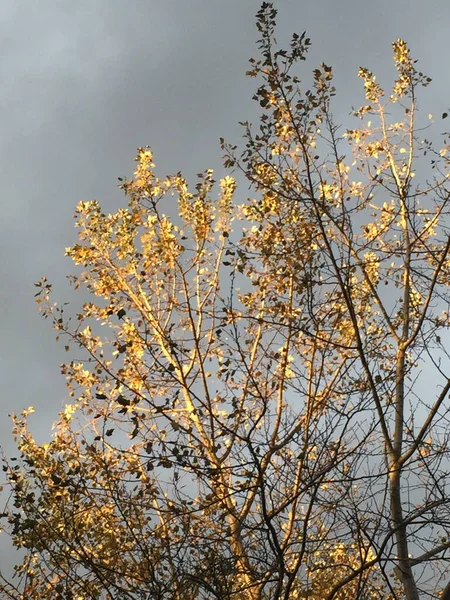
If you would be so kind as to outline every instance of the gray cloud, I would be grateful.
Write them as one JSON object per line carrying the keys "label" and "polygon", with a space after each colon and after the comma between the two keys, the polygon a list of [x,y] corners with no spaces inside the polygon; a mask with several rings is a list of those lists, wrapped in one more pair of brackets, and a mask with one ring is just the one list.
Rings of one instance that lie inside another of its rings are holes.
{"label": "gray cloud", "polygon": [[[39,317],[33,303],[33,282],[45,274],[57,284],[55,296],[62,301],[69,295],[63,278],[72,268],[62,251],[75,240],[72,217],[73,207],[81,199],[97,198],[111,211],[124,201],[116,185],[118,176],[131,173],[136,146],[151,144],[161,173],[183,170],[188,176],[211,166],[222,172],[218,136],[238,141],[240,134],[237,120],[256,119],[257,112],[250,101],[254,83],[244,77],[248,58],[256,53],[254,19],[259,1],[153,0],[87,0],[77,3],[61,0],[51,2],[4,0],[0,8],[0,123],[1,216],[0,221],[0,344],[0,368],[3,381],[1,434],[10,449],[8,413],[34,404],[39,412],[33,422],[43,438],[49,434],[50,424],[65,398],[64,384],[57,365],[64,359],[62,349],[54,343],[54,332]],[[450,5],[442,0],[429,4],[404,0],[369,2],[323,0],[315,3],[287,0],[275,3],[279,8],[279,40],[287,40],[292,31],[308,30],[313,40],[312,60],[306,70],[322,60],[334,66],[340,94],[335,109],[343,119],[362,96],[355,72],[361,63],[391,78],[389,43],[400,36],[408,39],[423,69],[438,80],[427,97],[431,107],[444,110],[449,88],[444,66]]]}

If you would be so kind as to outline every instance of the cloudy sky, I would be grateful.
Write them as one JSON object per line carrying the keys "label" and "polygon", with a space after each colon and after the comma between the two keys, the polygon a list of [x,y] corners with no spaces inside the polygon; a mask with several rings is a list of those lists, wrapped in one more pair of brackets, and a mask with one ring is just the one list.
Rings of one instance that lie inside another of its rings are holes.
{"label": "cloudy sky", "polygon": [[[55,285],[55,299],[67,300],[65,277],[72,269],[70,260],[64,257],[64,248],[75,241],[72,216],[78,200],[98,199],[109,212],[126,203],[117,187],[117,176],[131,175],[137,146],[151,145],[160,175],[182,170],[188,177],[211,166],[223,177],[218,140],[220,135],[237,142],[241,133],[236,121],[256,118],[256,108],[250,100],[255,81],[244,78],[248,58],[256,54],[254,16],[261,2],[253,0],[2,0],[0,7],[0,35],[1,121],[0,152],[1,185],[0,286],[0,366],[2,381],[0,431],[3,447],[10,449],[8,413],[33,405],[38,409],[33,422],[41,440],[50,434],[50,425],[67,397],[58,366],[65,357],[49,324],[39,316],[33,301],[33,283],[45,274]],[[448,44],[449,0],[420,1],[302,0],[279,0],[279,41],[288,40],[292,31],[307,31],[313,42],[311,59],[303,68],[311,71],[321,60],[334,66],[339,94],[334,112],[345,120],[352,106],[363,100],[356,75],[359,64],[373,69],[381,81],[392,79],[390,42],[400,37],[409,41],[414,55],[420,58],[420,67],[435,80],[424,96],[425,112],[443,111],[449,106]]]}

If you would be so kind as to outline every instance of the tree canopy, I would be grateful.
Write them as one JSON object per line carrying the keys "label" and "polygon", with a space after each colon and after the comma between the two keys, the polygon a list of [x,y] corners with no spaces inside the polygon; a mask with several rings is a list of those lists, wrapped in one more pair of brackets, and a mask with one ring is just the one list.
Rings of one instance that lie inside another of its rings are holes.
{"label": "tree canopy", "polygon": [[[404,40],[392,43],[396,79],[387,93],[369,69],[359,68],[367,103],[353,112],[355,127],[344,131],[333,120],[333,69],[323,63],[312,71],[311,86],[299,79],[311,40],[295,33],[285,51],[275,40],[276,8],[265,2],[256,16],[260,56],[251,60],[248,75],[258,80],[254,99],[262,109],[258,125],[243,122],[244,146],[240,148],[221,140],[226,168],[234,172],[215,182],[212,170],[206,170],[191,187],[181,174],[157,177],[151,149],[139,148],[134,178],[120,181],[129,206],[107,215],[96,201],[80,202],[75,212],[79,241],[66,252],[80,268],[70,281],[88,298],[78,313],[68,317],[66,308],[53,302],[50,283],[43,277],[35,295],[43,315],[51,320],[72,359],[61,367],[71,396],[48,443],[37,443],[26,421],[31,408],[13,417],[19,456],[4,463],[10,498],[3,514],[4,533],[19,551],[14,577],[2,574],[1,598],[128,600],[322,600],[435,598],[445,586],[450,562],[449,435],[450,358],[445,343],[449,321],[450,241],[448,136],[438,150],[424,137],[429,121],[419,110],[417,95],[432,80],[419,71]],[[241,180],[251,185],[252,196],[246,199],[236,188]]]}

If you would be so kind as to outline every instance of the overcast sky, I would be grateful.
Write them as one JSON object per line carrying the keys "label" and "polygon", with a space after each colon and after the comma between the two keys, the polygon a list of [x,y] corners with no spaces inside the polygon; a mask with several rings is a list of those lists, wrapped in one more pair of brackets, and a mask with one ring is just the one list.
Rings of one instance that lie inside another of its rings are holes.
{"label": "overcast sky", "polygon": [[[64,276],[72,271],[71,261],[64,257],[64,248],[75,241],[72,215],[78,200],[98,199],[108,212],[126,202],[117,188],[117,177],[132,173],[137,146],[151,145],[160,176],[182,170],[188,177],[211,166],[222,177],[218,136],[237,142],[241,133],[236,121],[256,118],[256,108],[250,100],[255,82],[244,77],[248,58],[256,54],[254,16],[261,3],[255,0],[6,0],[0,1],[0,47],[1,106],[0,167],[1,171],[0,266],[1,336],[0,366],[2,381],[0,432],[4,446],[10,450],[8,413],[33,405],[38,410],[33,422],[41,440],[50,434],[50,426],[67,397],[58,365],[66,358],[49,324],[39,316],[33,301],[34,283],[44,274],[55,284],[55,300],[67,300]],[[449,106],[448,35],[450,4],[447,0],[421,1],[279,0],[279,41],[288,40],[292,31],[307,31],[313,42],[310,61],[302,66],[310,72],[321,60],[334,67],[339,95],[334,112],[345,118],[352,106],[361,102],[361,85],[356,76],[359,64],[375,70],[380,80],[392,78],[390,43],[400,37],[407,39],[423,70],[435,80],[424,96],[425,112],[443,111]]]}

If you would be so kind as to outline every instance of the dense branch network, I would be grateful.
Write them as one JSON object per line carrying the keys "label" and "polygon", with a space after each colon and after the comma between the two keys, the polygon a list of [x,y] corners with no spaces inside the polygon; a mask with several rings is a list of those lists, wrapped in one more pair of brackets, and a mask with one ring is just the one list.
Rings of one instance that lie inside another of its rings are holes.
{"label": "dense branch network", "polygon": [[79,241],[66,252],[82,270],[71,282],[90,296],[73,321],[52,301],[51,286],[44,277],[37,285],[38,306],[77,357],[62,366],[71,399],[57,421],[50,443],[38,444],[26,424],[31,408],[13,419],[20,459],[4,461],[11,496],[3,516],[6,530],[23,555],[13,580],[3,575],[2,598],[165,600],[322,600],[435,598],[446,582],[440,579],[448,568],[450,536],[448,395],[450,391],[450,366],[444,338],[449,325],[450,237],[447,146],[437,153],[418,127],[417,92],[431,80],[418,71],[404,40],[393,43],[396,80],[388,97],[369,69],[360,68],[367,104],[355,112],[358,126],[341,134],[331,115],[335,92],[332,69],[324,63],[314,70],[310,90],[293,73],[306,56],[311,40],[295,33],[287,51],[279,48],[274,38],[276,9],[265,2],[257,15],[260,59],[252,59],[248,75],[260,81],[254,98],[262,110],[258,129],[244,122],[245,146],[242,151],[222,141],[226,167],[234,168],[251,184],[255,197],[237,204],[236,180],[226,175],[216,187],[212,171],[205,171],[192,189],[180,173],[161,179],[155,175],[152,150],[140,148],[134,177],[121,183],[129,205],[114,214],[105,214],[98,202],[80,202],[76,213]]}

